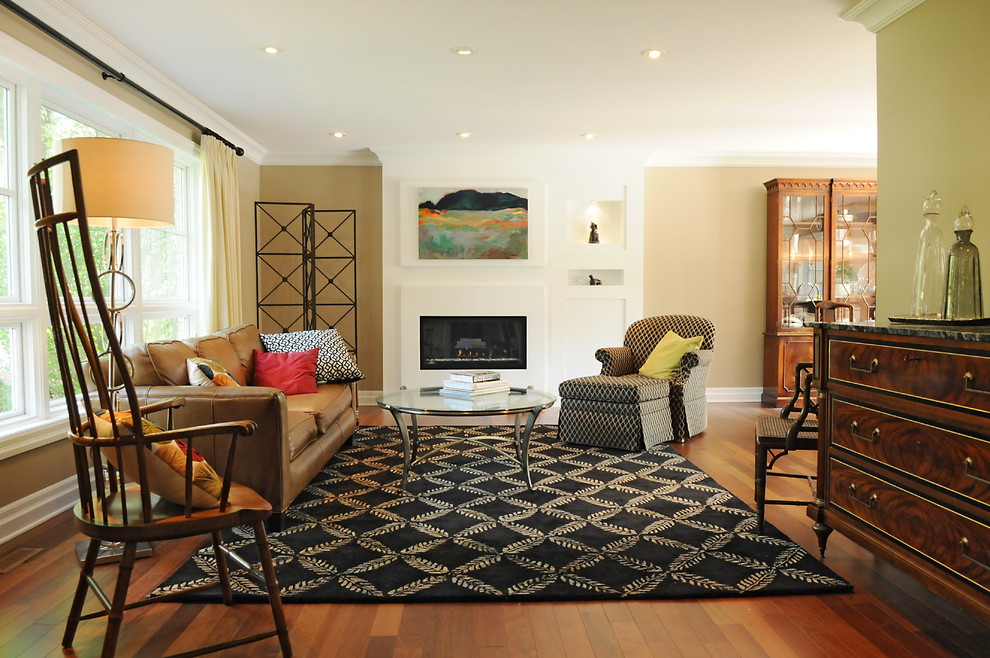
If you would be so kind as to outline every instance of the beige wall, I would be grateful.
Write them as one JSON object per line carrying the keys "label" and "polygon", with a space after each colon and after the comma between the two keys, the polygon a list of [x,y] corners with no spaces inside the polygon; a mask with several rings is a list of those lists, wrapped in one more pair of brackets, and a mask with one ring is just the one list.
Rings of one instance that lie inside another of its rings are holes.
{"label": "beige wall", "polygon": [[990,59],[990,39],[986,38],[990,19],[990,3],[985,0],[928,0],[877,33],[879,158],[878,213],[884,219],[878,226],[878,319],[909,312],[911,301],[911,285],[918,237],[923,224],[921,205],[931,189],[937,189],[944,203],[939,224],[946,247],[954,241],[952,224],[962,205],[967,203],[976,220],[973,238],[983,257],[984,314],[990,313],[986,271],[990,268]]}
{"label": "beige wall", "polygon": [[[358,365],[367,378],[358,384],[361,390],[380,391],[382,386],[382,172],[379,167],[323,166],[262,166],[260,174],[260,192],[254,201],[315,203],[316,209],[356,209],[358,289]],[[246,319],[254,322],[255,312],[254,305]],[[249,235],[253,235],[254,221],[252,213]],[[253,277],[254,267],[252,259],[250,269]],[[250,289],[254,289],[253,278]]]}
{"label": "beige wall", "polygon": [[826,177],[875,178],[876,169],[781,167],[657,167],[645,169],[644,288],[644,315],[676,313],[695,314],[709,318],[716,324],[716,355],[709,381],[710,387],[727,388],[762,387],[763,335],[765,324],[766,228],[766,191],[762,183],[777,177]]}

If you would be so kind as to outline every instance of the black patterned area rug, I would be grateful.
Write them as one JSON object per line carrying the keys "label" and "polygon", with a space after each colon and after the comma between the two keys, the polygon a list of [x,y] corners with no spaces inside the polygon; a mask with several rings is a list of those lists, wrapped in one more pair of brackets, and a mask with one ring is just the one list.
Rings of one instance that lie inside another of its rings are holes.
{"label": "black patterned area rug", "polygon": [[[488,447],[442,438],[446,436],[512,436],[512,427],[424,427],[419,430],[427,448],[440,447],[436,454],[414,465],[406,493],[400,487],[402,448],[395,427],[362,427],[289,508],[284,531],[269,535],[284,602],[439,602],[517,600],[658,599],[850,592],[852,586],[767,523],[765,536],[755,534],[755,512],[674,450],[660,448],[638,454],[559,443],[554,425],[535,426],[529,451],[533,490],[527,490],[517,462]],[[155,591],[159,593],[215,579],[215,561],[209,543]],[[235,601],[266,601],[264,590],[242,572],[234,574]],[[252,563],[258,562],[249,527],[227,533],[226,541]],[[219,588],[188,594],[184,601],[220,601]]]}

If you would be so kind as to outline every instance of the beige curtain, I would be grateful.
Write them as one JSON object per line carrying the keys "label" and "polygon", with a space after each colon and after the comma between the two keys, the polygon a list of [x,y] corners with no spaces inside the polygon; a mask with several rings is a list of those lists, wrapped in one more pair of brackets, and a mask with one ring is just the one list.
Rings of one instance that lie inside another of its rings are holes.
{"label": "beige curtain", "polygon": [[211,332],[242,323],[242,287],[240,243],[240,218],[238,180],[234,159],[236,155],[234,151],[212,136],[203,135],[201,139],[201,160],[203,177],[206,275],[213,285],[208,287],[206,330]]}

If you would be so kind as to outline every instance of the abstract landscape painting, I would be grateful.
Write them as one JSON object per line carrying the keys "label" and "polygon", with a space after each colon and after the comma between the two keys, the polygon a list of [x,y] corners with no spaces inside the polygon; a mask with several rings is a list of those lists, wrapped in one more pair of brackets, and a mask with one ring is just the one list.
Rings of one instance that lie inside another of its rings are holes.
{"label": "abstract landscape painting", "polygon": [[528,201],[526,188],[431,188],[418,188],[418,251],[420,260],[437,259],[528,259]]}

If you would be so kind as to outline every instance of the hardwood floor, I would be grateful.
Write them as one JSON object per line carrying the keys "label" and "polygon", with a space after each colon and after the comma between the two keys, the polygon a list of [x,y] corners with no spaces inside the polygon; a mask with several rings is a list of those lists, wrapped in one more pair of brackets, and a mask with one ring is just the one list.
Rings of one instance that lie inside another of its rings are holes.
{"label": "hardwood floor", "polygon": [[[499,656],[803,656],[987,656],[990,645],[990,629],[838,534],[831,534],[825,563],[856,586],[853,594],[674,601],[626,601],[579,603],[285,605],[296,656],[492,657]],[[64,655],[59,642],[78,570],[74,557],[77,536],[67,512],[1,547],[0,556],[21,547],[38,547],[46,550],[0,578],[0,657]],[[118,651],[119,656],[151,656],[189,650],[201,644],[205,635],[218,642],[271,625],[268,606],[161,604],[138,609],[126,615]],[[676,448],[736,495],[752,503],[753,433],[756,414],[768,412],[755,404],[711,404],[709,431]],[[131,600],[142,597],[173,571],[201,542],[196,538],[159,546],[152,557],[137,561],[131,587]],[[767,520],[817,556],[817,542],[803,507],[768,506]],[[71,655],[99,656],[104,628],[102,620],[81,623]],[[276,639],[224,653],[230,656],[265,656],[279,653]],[[800,482],[771,480],[768,491],[780,496],[803,494]],[[362,424],[382,424],[387,421],[378,408],[362,408]],[[112,580],[112,568],[102,566],[96,573],[101,583]],[[795,456],[811,467],[811,455]],[[555,421],[552,409],[540,421]],[[91,598],[85,610],[97,609]]]}

